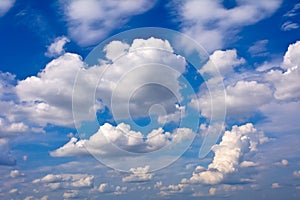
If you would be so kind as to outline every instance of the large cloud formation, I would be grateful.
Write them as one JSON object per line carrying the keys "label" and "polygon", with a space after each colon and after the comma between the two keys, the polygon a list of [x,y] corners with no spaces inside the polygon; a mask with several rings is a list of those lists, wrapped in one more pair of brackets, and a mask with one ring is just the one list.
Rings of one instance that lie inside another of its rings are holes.
{"label": "large cloud formation", "polygon": [[83,139],[79,140],[76,138],[71,138],[70,141],[63,146],[56,150],[51,152],[50,155],[56,157],[75,156],[79,156],[88,155],[91,153],[94,155],[106,155],[123,156],[121,155],[115,155],[116,153],[113,147],[115,145],[120,148],[124,150],[133,152],[137,153],[141,153],[152,152],[172,143],[174,144],[179,143],[186,139],[193,137],[194,133],[190,129],[186,128],[180,128],[176,130],[172,133],[168,132],[164,132],[162,128],[155,129],[150,132],[145,139],[142,133],[131,130],[130,126],[126,124],[122,123],[115,127],[107,123],[101,126],[100,126],[99,130],[88,139]]}
{"label": "large cloud formation", "polygon": [[212,150],[214,153],[213,161],[208,165],[208,170],[198,172],[194,172],[190,180],[191,184],[192,183],[217,184],[223,181],[229,173],[230,174],[236,172],[240,166],[245,167],[253,166],[253,163],[249,162],[242,162],[242,158],[246,154],[257,150],[257,146],[267,140],[263,133],[254,128],[253,124],[249,123],[241,126],[233,126],[231,131],[226,131],[224,134],[220,143],[213,146]]}

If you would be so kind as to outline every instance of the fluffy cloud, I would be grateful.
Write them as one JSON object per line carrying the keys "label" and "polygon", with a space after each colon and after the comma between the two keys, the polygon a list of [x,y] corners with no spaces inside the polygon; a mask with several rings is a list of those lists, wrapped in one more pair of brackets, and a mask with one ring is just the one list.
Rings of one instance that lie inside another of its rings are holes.
{"label": "fluffy cloud", "polygon": [[257,131],[251,123],[249,123],[241,126],[233,126],[231,131],[226,131],[224,134],[220,143],[213,146],[212,150],[214,153],[213,161],[208,165],[208,169],[206,171],[194,172],[192,177],[190,179],[191,184],[192,183],[217,184],[221,182],[225,179],[227,175],[236,172],[239,168],[240,164],[244,167],[249,167],[250,162],[246,162],[242,160],[245,155],[250,152],[256,151],[258,144],[262,143],[264,137],[262,132]]}
{"label": "fluffy cloud", "polygon": [[73,0],[71,1],[61,1],[68,24],[68,28],[71,38],[78,42],[82,46],[92,45],[97,43],[101,40],[105,38],[108,34],[116,28],[120,27],[127,22],[130,18],[132,16],[144,13],[151,8],[155,3],[155,1],[140,0],[134,1],[129,0],[121,1],[112,0],[114,1],[106,0]]}
{"label": "fluffy cloud", "polygon": [[[198,99],[192,99],[191,105],[196,108],[199,106],[202,115],[209,118],[211,114],[211,105],[214,105],[214,109],[219,110],[223,108],[217,105],[222,105],[222,102],[226,101],[225,102],[227,113],[226,112],[227,117],[232,117],[236,119],[244,119],[249,117],[254,113],[259,111],[259,107],[265,104],[269,103],[272,98],[272,90],[268,86],[268,85],[263,83],[259,83],[255,81],[239,81],[234,85],[228,85],[226,88],[226,95],[225,99],[221,95],[217,95],[219,91],[213,91],[215,92],[214,96],[218,98],[211,99],[211,94],[207,92],[203,94],[200,94]],[[251,99],[251,101],[248,100]]]}
{"label": "fluffy cloud", "polygon": [[176,6],[179,14],[182,25],[182,30],[193,38],[194,38],[210,52],[213,50],[221,48],[225,46],[228,39],[234,40],[236,34],[240,28],[249,25],[254,24],[263,19],[272,15],[279,7],[281,3],[281,0],[273,0],[266,2],[241,1],[237,1],[234,7],[229,9],[225,8],[222,1],[213,1],[207,0],[203,1],[192,0],[179,3],[176,0],[174,4]]}
{"label": "fluffy cloud", "polygon": [[2,0],[0,3],[0,17],[6,14],[9,10],[14,4],[15,2],[15,0]]}
{"label": "fluffy cloud", "polygon": [[67,37],[63,36],[61,37],[57,37],[54,41],[50,46],[48,46],[47,52],[45,54],[46,56],[51,57],[55,57],[61,55],[65,52],[64,47],[66,43],[70,41]]}
{"label": "fluffy cloud", "polygon": [[298,84],[300,77],[300,60],[299,56],[300,50],[300,41],[297,41],[296,43],[289,45],[287,52],[285,54],[283,62],[281,66],[283,70],[272,70],[266,74],[266,80],[270,81],[274,86],[275,87],[275,91],[274,95],[276,99],[286,101],[299,101],[300,99],[300,85]]}
{"label": "fluffy cloud", "polygon": [[132,151],[136,153],[148,152],[152,152],[172,143],[174,144],[179,143],[186,139],[191,137],[193,133],[190,129],[184,128],[180,128],[176,130],[172,133],[164,132],[162,128],[152,130],[145,139],[141,132],[132,131],[129,125],[122,123],[115,127],[107,123],[102,126],[100,126],[99,130],[88,139],[79,140],[76,138],[71,138],[69,142],[55,151],[50,152],[50,155],[56,157],[89,155],[89,152],[95,155],[112,155],[116,153],[113,147],[115,145],[120,148],[127,151]]}
{"label": "fluffy cloud", "polygon": [[41,183],[53,190],[55,190],[59,188],[89,188],[93,187],[94,176],[86,174],[49,174],[40,179],[35,179],[33,182],[34,184]]}
{"label": "fluffy cloud", "polygon": [[237,53],[238,52],[234,49],[232,50],[228,50],[222,51],[220,50],[214,51],[212,55],[210,55],[209,60],[200,70],[201,75],[202,74],[204,73],[215,74],[215,73],[218,69],[223,76],[224,76],[228,74],[233,73],[234,67],[238,66],[245,63],[245,60],[242,58],[238,58]]}
{"label": "fluffy cloud", "polygon": [[[21,120],[24,115],[29,119],[40,126],[44,126],[49,123],[64,126],[72,126],[73,122],[72,107],[72,102],[76,119],[75,123],[82,120],[91,120],[95,115],[95,110],[103,108],[102,103],[94,101],[94,94],[96,99],[101,99],[104,105],[110,108],[119,118],[128,117],[128,106],[130,109],[130,114],[134,116],[147,116],[151,106],[155,104],[161,104],[166,111],[162,117],[166,114],[169,121],[177,119],[178,110],[175,103],[181,99],[179,83],[177,79],[185,70],[186,63],[184,58],[173,53],[173,50],[168,41],[154,38],[147,39],[135,39],[131,45],[118,41],[114,41],[108,44],[105,48],[106,58],[97,65],[86,68],[80,56],[76,54],[67,53],[52,61],[36,76],[29,77],[24,80],[19,81],[15,89],[18,97],[23,104],[15,107],[17,115],[14,118]],[[73,88],[76,75],[80,70],[80,74],[76,80],[76,86],[73,94]],[[114,56],[118,56],[123,53],[123,56],[116,60],[111,62]],[[165,72],[170,75],[167,81],[164,76]],[[172,68],[162,68],[160,65],[171,66]],[[174,116],[168,115],[174,112],[176,113]],[[155,64],[149,65],[149,63],[160,63],[156,65]],[[102,75],[102,80],[98,82]],[[111,105],[113,105],[113,111]]]}
{"label": "fluffy cloud", "polygon": [[146,166],[144,167],[132,168],[131,167],[130,172],[133,173],[128,176],[122,178],[122,181],[125,182],[146,182],[152,180],[153,174],[151,173],[149,173],[150,166]]}
{"label": "fluffy cloud", "polygon": [[74,80],[79,69],[83,67],[82,59],[76,54],[67,53],[62,56],[52,61],[36,76],[32,76],[25,79],[26,80],[19,81],[16,87],[16,92],[21,102],[26,103],[19,107],[19,110],[26,114],[32,121],[41,125],[45,125],[48,123],[59,125],[69,126],[73,123],[72,116],[72,91]]}

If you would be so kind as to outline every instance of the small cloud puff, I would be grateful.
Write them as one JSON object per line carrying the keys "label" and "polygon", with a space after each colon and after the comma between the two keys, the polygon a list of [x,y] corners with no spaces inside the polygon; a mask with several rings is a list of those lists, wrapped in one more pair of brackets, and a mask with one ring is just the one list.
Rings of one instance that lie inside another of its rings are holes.
{"label": "small cloud puff", "polygon": [[61,55],[65,52],[64,47],[66,43],[70,42],[70,41],[67,37],[63,36],[59,37],[58,36],[50,46],[48,46],[47,52],[45,54],[46,56],[51,57],[56,57]]}

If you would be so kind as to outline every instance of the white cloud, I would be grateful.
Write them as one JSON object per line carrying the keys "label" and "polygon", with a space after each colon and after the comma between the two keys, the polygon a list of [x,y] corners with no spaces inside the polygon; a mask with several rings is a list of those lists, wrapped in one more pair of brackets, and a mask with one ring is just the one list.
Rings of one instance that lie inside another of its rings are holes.
{"label": "white cloud", "polygon": [[216,194],[216,188],[212,187],[209,189],[209,194],[213,196]]}
{"label": "white cloud", "polygon": [[285,71],[283,72],[280,70],[272,70],[266,74],[266,80],[270,81],[274,86],[275,87],[275,91],[274,95],[276,99],[286,101],[296,101],[300,100],[300,86],[298,82],[300,78],[300,60],[299,56],[300,50],[300,41],[297,41],[296,43],[289,45],[287,52],[285,54],[283,62],[281,66]]}
{"label": "white cloud", "polygon": [[[185,70],[186,63],[184,58],[178,55],[174,54],[171,46],[168,41],[154,38],[147,39],[135,39],[131,45],[117,41],[113,41],[105,47],[106,61],[102,60],[101,64],[86,69],[80,56],[76,54],[67,53],[52,61],[36,76],[29,77],[24,80],[19,81],[15,89],[19,99],[22,103],[22,105],[15,106],[15,118],[19,120],[30,120],[38,125],[44,126],[49,123],[64,126],[73,126],[72,103],[77,123],[82,120],[92,120],[95,116],[95,109],[101,109],[105,105],[119,117],[128,117],[127,107],[129,106],[133,117],[140,116],[147,116],[151,106],[155,104],[161,104],[164,108],[167,116],[167,120],[177,120],[178,110],[175,103],[181,100],[179,81],[177,79]],[[123,56],[111,63],[107,61],[120,53],[124,53]],[[72,93],[75,79],[79,70],[81,72],[77,79],[76,85],[74,93]],[[101,99],[104,103],[94,102],[94,94],[96,99]],[[169,73],[168,79],[165,79],[164,73]],[[98,82],[101,74],[103,75],[99,85]],[[148,83],[157,83],[153,85],[144,85]],[[130,105],[128,105],[126,99],[130,100]],[[155,64],[149,65],[149,63],[161,63],[156,65]],[[139,92],[134,93],[138,86]],[[171,89],[172,93],[165,89],[163,88]],[[170,66],[162,68],[161,65]],[[133,97],[128,95],[136,95]],[[174,116],[171,114],[175,112]]]}
{"label": "white cloud", "polygon": [[51,57],[56,57],[62,55],[64,53],[65,53],[64,47],[66,43],[70,42],[70,41],[67,37],[63,36],[55,38],[54,42],[48,46],[47,52],[45,54],[46,56]]}
{"label": "white cloud", "polygon": [[109,193],[114,191],[109,187],[108,183],[101,183],[98,188],[98,191],[101,193]]}
{"label": "white cloud", "polygon": [[16,87],[16,91],[20,101],[24,102],[23,105],[18,107],[21,112],[25,113],[27,118],[30,118],[34,122],[44,126],[48,123],[56,124],[57,125],[70,126],[73,124],[72,115],[72,91],[74,80],[79,69],[83,67],[82,59],[76,54],[67,53],[62,56],[52,61],[36,76],[32,76],[25,79],[26,80],[19,81]]}
{"label": "white cloud", "polygon": [[240,163],[240,167],[244,168],[249,167],[254,167],[258,165],[259,164],[251,161],[244,161]]}
{"label": "white cloud", "polygon": [[122,187],[120,186],[116,186],[114,193],[116,195],[120,195],[125,193],[126,192],[128,188],[126,186]]}
{"label": "white cloud", "polygon": [[223,75],[224,76],[228,74],[233,73],[234,69],[234,67],[236,67],[240,65],[245,63],[245,60],[242,58],[238,58],[237,51],[234,49],[230,50],[228,50],[222,51],[220,50],[214,51],[212,55],[210,55],[209,60],[200,70],[201,75],[202,74],[204,73],[215,74],[216,71],[219,70],[222,76]]}
{"label": "white cloud", "polygon": [[252,152],[257,150],[257,145],[260,144],[260,138],[263,137],[261,132],[257,131],[251,123],[240,126],[233,126],[231,131],[226,131],[224,134],[220,143],[213,146],[212,150],[214,153],[213,161],[208,165],[208,169],[206,171],[194,172],[190,180],[191,184],[192,183],[217,184],[221,182],[225,179],[227,175],[236,172],[239,168],[240,164],[249,166],[250,162],[242,164],[243,158],[248,152]]}
{"label": "white cloud", "polygon": [[20,172],[19,170],[12,170],[10,173],[10,177],[15,178],[25,176],[25,174]]}
{"label": "white cloud", "polygon": [[180,16],[179,19],[182,24],[182,31],[188,34],[206,48],[210,53],[214,50],[222,48],[227,45],[228,41],[237,39],[234,37],[242,27],[254,24],[267,17],[271,16],[279,7],[281,3],[281,0],[273,0],[266,2],[238,1],[235,7],[228,9],[223,6],[221,1],[202,0],[204,1],[191,0],[183,3],[178,3],[178,1],[174,1],[174,5],[177,9]]}
{"label": "white cloud", "polygon": [[14,5],[15,1],[16,0],[1,0],[0,5],[0,17],[6,14],[13,5]]}
{"label": "white cloud", "polygon": [[260,41],[256,41],[253,45],[248,48],[248,52],[253,56],[266,56],[268,54],[266,46],[268,44],[268,40],[258,40]]}
{"label": "white cloud", "polygon": [[283,167],[288,165],[289,164],[288,160],[284,159],[283,159],[279,162],[274,163],[274,165],[279,166],[283,166]]}
{"label": "white cloud", "polygon": [[159,195],[160,194],[162,196],[173,195],[171,194],[175,195],[173,194],[183,193],[185,189],[188,186],[185,184],[180,183],[176,185],[171,184],[171,185],[161,187]]}
{"label": "white cloud", "polygon": [[272,183],[271,188],[276,189],[281,187],[279,183]]}
{"label": "white cloud", "polygon": [[282,24],[281,29],[281,30],[285,31],[289,31],[294,29],[298,29],[299,28],[299,24],[294,22],[288,21],[286,21],[286,22]]}
{"label": "white cloud", "polygon": [[122,1],[112,0],[79,0],[75,1],[73,0],[71,1],[61,1],[68,24],[68,29],[70,37],[76,41],[83,46],[93,45],[104,39],[111,32],[115,29],[121,27],[129,20],[131,16],[141,14],[152,8],[156,1],[139,0],[135,1],[127,0]]}
{"label": "white cloud", "polygon": [[55,190],[59,188],[89,188],[93,187],[94,176],[86,174],[47,174],[47,175],[40,179],[36,179],[31,183],[38,184],[36,183],[41,183],[53,190]]}
{"label": "white cloud", "polygon": [[69,190],[63,193],[63,197],[64,199],[77,198],[79,196],[79,192],[76,190]]}
{"label": "white cloud", "polygon": [[130,172],[133,173],[128,176],[122,178],[122,181],[125,182],[144,182],[151,181],[153,177],[153,174],[151,173],[149,173],[150,166],[147,166],[143,167],[132,168],[131,167]]}
{"label": "white cloud", "polygon": [[293,172],[293,176],[297,178],[300,178],[300,170],[297,170]]}
{"label": "white cloud", "polygon": [[55,151],[50,152],[50,155],[56,157],[89,155],[89,152],[95,155],[114,155],[115,153],[113,146],[115,145],[122,149],[136,152],[149,152],[154,151],[172,143],[174,144],[179,143],[193,135],[192,131],[188,129],[184,128],[180,128],[172,133],[164,132],[162,128],[156,129],[151,131],[147,136],[147,138],[143,139],[143,134],[139,132],[133,131],[129,125],[122,123],[115,127],[107,123],[102,126],[100,126],[99,130],[88,139],[86,140],[79,140],[75,138],[71,138],[69,142]]}
{"label": "white cloud", "polygon": [[[272,92],[268,85],[263,83],[259,83],[255,81],[238,81],[234,86],[228,85],[226,88],[226,95],[225,99],[226,111],[226,117],[232,117],[238,119],[244,119],[259,111],[259,107],[265,104],[269,103],[272,98]],[[211,105],[214,105],[214,110],[217,111],[222,109],[223,107],[217,105],[221,105],[225,98],[221,95],[217,95],[219,91],[212,91],[216,94],[213,95],[207,92],[203,94],[200,94],[198,99],[193,99],[190,104],[197,109],[197,104],[201,111],[201,115],[205,117],[209,118],[211,114]],[[216,98],[211,99],[211,96],[215,96]],[[251,99],[251,101],[248,100]]]}

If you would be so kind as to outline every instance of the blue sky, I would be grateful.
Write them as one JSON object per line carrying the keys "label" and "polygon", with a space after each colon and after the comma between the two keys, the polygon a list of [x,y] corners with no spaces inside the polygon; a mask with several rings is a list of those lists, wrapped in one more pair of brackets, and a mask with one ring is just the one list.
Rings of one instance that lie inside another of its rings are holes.
{"label": "blue sky", "polygon": [[300,199],[300,140],[299,136],[300,88],[300,2],[295,0],[242,1],[176,0],[127,0],[123,1],[95,0],[57,0],[53,1],[15,0],[0,0],[0,129],[0,199],[128,199],[137,197],[146,199]]}

